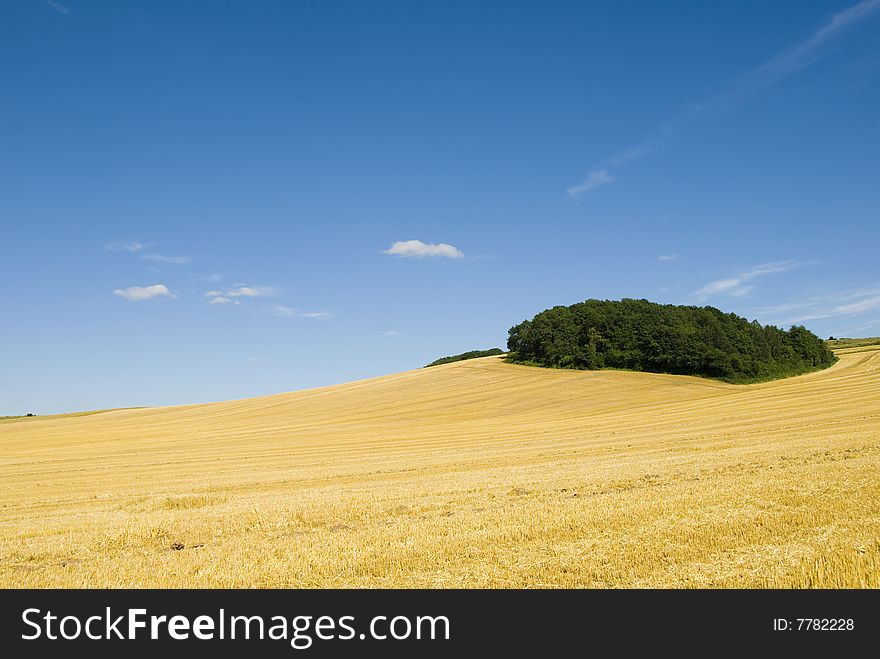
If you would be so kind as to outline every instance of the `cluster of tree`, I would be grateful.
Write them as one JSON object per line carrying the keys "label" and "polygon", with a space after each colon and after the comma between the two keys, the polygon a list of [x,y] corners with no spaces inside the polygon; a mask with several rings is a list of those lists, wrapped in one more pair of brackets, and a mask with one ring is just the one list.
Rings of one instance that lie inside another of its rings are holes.
{"label": "cluster of tree", "polygon": [[705,376],[736,383],[755,382],[800,374],[832,365],[837,359],[823,340],[802,326],[793,326],[787,331],[774,326],[766,326],[711,307],[660,305],[647,300],[627,299],[613,301],[593,299],[567,307],[559,306],[544,311],[509,329],[507,361],[550,367],[580,369],[618,368],[631,370]]}
{"label": "cluster of tree", "polygon": [[831,336],[827,341],[828,346],[833,349],[848,348],[864,347],[880,345],[880,337],[852,338],[835,337]]}
{"label": "cluster of tree", "polygon": [[504,351],[499,348],[494,348],[487,350],[476,350],[463,353],[457,355],[444,357],[436,360],[426,366],[426,368],[433,366],[481,357],[494,356],[504,354]]}

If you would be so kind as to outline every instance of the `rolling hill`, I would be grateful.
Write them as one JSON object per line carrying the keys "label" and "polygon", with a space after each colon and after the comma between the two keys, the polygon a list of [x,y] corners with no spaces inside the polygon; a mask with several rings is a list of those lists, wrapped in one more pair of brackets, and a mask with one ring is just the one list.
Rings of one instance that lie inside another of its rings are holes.
{"label": "rolling hill", "polygon": [[539,369],[487,357],[319,389],[214,404],[108,411],[85,415],[0,420],[0,587],[23,587],[392,587],[845,587],[880,587],[880,348],[838,350],[839,362],[827,370],[763,384],[735,385],[693,377],[630,372]]}

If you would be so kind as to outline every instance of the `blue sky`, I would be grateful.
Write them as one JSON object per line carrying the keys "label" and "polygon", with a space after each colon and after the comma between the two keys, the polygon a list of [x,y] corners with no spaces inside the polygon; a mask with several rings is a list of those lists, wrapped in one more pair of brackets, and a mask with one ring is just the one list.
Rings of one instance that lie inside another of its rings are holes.
{"label": "blue sky", "polygon": [[880,336],[880,217],[880,0],[737,2],[86,2],[82,0],[0,0],[0,295],[0,415],[197,402],[290,391],[415,368],[437,357],[476,348],[504,347],[508,327],[547,307],[592,298],[645,297],[662,303],[708,304],[773,324],[803,323],[821,335]]}

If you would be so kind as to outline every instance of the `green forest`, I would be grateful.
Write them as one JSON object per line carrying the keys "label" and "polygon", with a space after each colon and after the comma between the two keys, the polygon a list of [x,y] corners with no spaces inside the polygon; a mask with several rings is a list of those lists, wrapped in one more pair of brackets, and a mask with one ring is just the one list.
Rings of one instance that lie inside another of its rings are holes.
{"label": "green forest", "polygon": [[487,350],[475,350],[466,352],[456,355],[444,357],[436,360],[426,366],[426,368],[443,364],[482,357],[493,356],[503,354],[503,351],[499,348],[494,348]]}
{"label": "green forest", "polygon": [[802,326],[794,326],[787,330],[770,325],[766,326],[709,306],[700,307],[656,304],[644,299],[625,299],[618,301],[590,299],[570,306],[557,306],[538,313],[533,319],[524,321],[509,330],[507,362],[548,367],[578,369],[596,369],[609,368],[710,377],[733,383],[748,383],[787,377],[825,368],[838,360],[823,340]]}

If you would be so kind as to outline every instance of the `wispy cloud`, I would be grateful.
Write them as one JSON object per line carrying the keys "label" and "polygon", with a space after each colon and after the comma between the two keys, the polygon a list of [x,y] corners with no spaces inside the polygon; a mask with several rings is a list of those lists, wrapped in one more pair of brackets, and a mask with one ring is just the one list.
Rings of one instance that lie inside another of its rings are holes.
{"label": "wispy cloud", "polygon": [[234,287],[224,290],[217,289],[206,291],[205,296],[209,298],[209,304],[220,305],[232,304],[238,306],[242,305],[240,299],[247,298],[256,298],[275,297],[278,293],[273,287],[265,286],[248,286],[239,284]]}
{"label": "wispy cloud", "polygon": [[119,251],[132,252],[137,252],[145,248],[145,244],[135,241],[121,241],[108,244],[104,247],[108,250],[117,252]]}
{"label": "wispy cloud", "polygon": [[57,12],[65,15],[69,13],[69,9],[65,6],[55,0],[46,0],[46,4]]}
{"label": "wispy cloud", "polygon": [[[157,253],[147,253],[140,256],[141,260],[157,263],[176,265],[185,265],[191,262],[192,258],[188,256],[169,256]],[[150,245],[136,241],[117,241],[104,245],[108,251],[136,253],[142,251]]]}
{"label": "wispy cloud", "polygon": [[656,145],[649,142],[640,145],[629,147],[621,151],[609,158],[609,163],[616,166],[620,166],[649,154],[656,148]]}
{"label": "wispy cloud", "polygon": [[850,328],[840,333],[843,336],[850,336],[854,334],[859,334],[863,332],[868,329],[880,326],[880,318],[875,318],[869,321]]}
{"label": "wispy cloud", "polygon": [[748,283],[765,275],[783,272],[809,264],[790,260],[760,265],[741,272],[731,277],[710,282],[693,293],[697,300],[702,302],[712,297],[722,295],[737,297],[743,297],[749,294],[755,287]]}
{"label": "wispy cloud", "polygon": [[401,332],[396,330],[388,330],[372,336],[375,338],[386,338],[393,337],[401,335]]}
{"label": "wispy cloud", "polygon": [[872,16],[880,7],[880,0],[864,0],[847,9],[835,14],[809,37],[789,46],[749,72],[722,92],[698,104],[685,107],[677,115],[660,126],[655,135],[645,141],[625,148],[594,167],[593,172],[601,172],[608,180],[597,179],[598,185],[589,186],[590,176],[582,184],[568,188],[569,196],[578,196],[616,179],[606,168],[610,166],[621,168],[630,162],[656,152],[685,127],[701,117],[721,114],[733,111],[767,88],[783,79],[799,72],[827,56],[828,51],[825,47],[848,28]]}
{"label": "wispy cloud", "polygon": [[679,259],[679,254],[671,254],[669,255],[659,255],[657,258],[658,261],[665,262],[675,261]]}
{"label": "wispy cloud", "polygon": [[800,323],[812,320],[816,320],[857,315],[880,308],[880,288],[858,288],[850,291],[841,291],[804,297],[796,301],[758,309],[754,312],[759,316],[774,324],[787,325]]}
{"label": "wispy cloud", "polygon": [[880,0],[865,0],[836,14],[810,37],[782,51],[758,69],[775,78],[793,74],[821,58],[819,51],[821,47],[847,28],[863,20],[872,14],[875,10],[880,9]]}
{"label": "wispy cloud", "polygon": [[585,193],[614,182],[615,178],[608,173],[607,169],[601,168],[594,168],[580,184],[572,186],[567,189],[567,194],[572,197],[576,197]]}
{"label": "wispy cloud", "polygon": [[835,315],[845,315],[861,313],[880,307],[880,295],[863,299],[857,302],[838,306],[832,310]]}
{"label": "wispy cloud", "polygon": [[135,302],[164,297],[174,298],[175,297],[164,284],[157,284],[144,287],[133,286],[125,289],[114,289],[113,294],[123,298],[131,302]]}
{"label": "wispy cloud", "polygon": [[250,298],[265,297],[274,297],[278,294],[275,288],[267,286],[247,286],[241,285],[224,291],[218,290],[210,290],[204,294],[211,297],[221,296],[230,297],[246,297]]}
{"label": "wispy cloud", "polygon": [[223,280],[223,275],[219,273],[213,273],[209,274],[191,277],[188,281],[192,283],[218,283]]}
{"label": "wispy cloud", "polygon": [[209,304],[216,305],[224,305],[229,304],[240,305],[240,302],[237,300],[233,300],[229,298],[218,295],[215,295],[209,300]]}
{"label": "wispy cloud", "polygon": [[728,89],[692,109],[693,116],[710,113],[724,113],[737,109],[751,98],[778,81],[795,74],[826,57],[829,53],[822,48],[849,27],[867,18],[880,8],[880,0],[865,0],[834,15],[809,37],[784,49],[762,64],[751,71]]}
{"label": "wispy cloud", "polygon": [[464,254],[457,248],[452,245],[444,243],[435,244],[429,243],[425,243],[419,240],[407,240],[405,241],[396,241],[386,250],[382,253],[403,257],[412,258],[435,257],[455,259],[463,258]]}
{"label": "wispy cloud", "polygon": [[318,320],[326,320],[332,318],[332,313],[324,311],[316,312],[302,312],[290,307],[279,305],[275,305],[269,310],[273,315],[281,317],[293,317]]}
{"label": "wispy cloud", "polygon": [[251,298],[260,297],[274,297],[278,294],[275,288],[268,286],[248,286],[240,285],[226,291],[225,295],[229,297],[247,297]]}
{"label": "wispy cloud", "polygon": [[270,311],[273,315],[281,317],[294,317],[297,315],[297,311],[295,309],[285,306],[281,305],[277,305],[272,307]]}
{"label": "wispy cloud", "polygon": [[141,256],[142,260],[159,263],[174,265],[185,265],[191,262],[191,257],[187,256],[170,256],[154,253],[149,254],[145,254]]}

